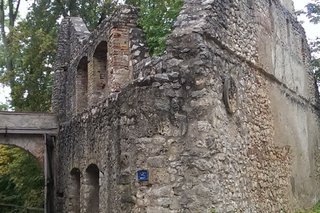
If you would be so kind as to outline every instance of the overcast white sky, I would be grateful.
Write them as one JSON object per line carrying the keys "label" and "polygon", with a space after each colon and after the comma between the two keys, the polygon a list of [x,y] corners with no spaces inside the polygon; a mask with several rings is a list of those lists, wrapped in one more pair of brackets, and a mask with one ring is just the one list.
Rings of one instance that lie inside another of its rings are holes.
{"label": "overcast white sky", "polygon": [[[320,27],[312,24],[307,21],[307,20],[302,18],[302,19],[304,22],[304,24],[303,25],[306,31],[307,37],[310,40],[314,39],[318,36],[320,36]],[[4,87],[0,85],[0,103],[2,103],[6,102],[6,99],[9,98],[9,94],[10,90],[6,87]],[[306,4],[313,0],[292,0],[294,1],[295,9],[298,10],[303,9]],[[27,2],[27,0],[22,0],[21,8],[23,11],[28,11],[27,10],[29,6]],[[27,12],[25,12],[23,13],[25,14]]]}
{"label": "overcast white sky", "polygon": [[[320,27],[319,25],[317,26],[309,22],[308,22],[306,18],[299,18],[299,20],[303,19],[301,20],[305,23],[303,23],[303,28],[304,26],[307,36],[307,38],[310,40],[315,39],[315,38],[320,36]],[[308,3],[313,1],[311,0],[292,0],[294,1],[294,5],[296,10],[300,10],[304,8],[304,6]]]}

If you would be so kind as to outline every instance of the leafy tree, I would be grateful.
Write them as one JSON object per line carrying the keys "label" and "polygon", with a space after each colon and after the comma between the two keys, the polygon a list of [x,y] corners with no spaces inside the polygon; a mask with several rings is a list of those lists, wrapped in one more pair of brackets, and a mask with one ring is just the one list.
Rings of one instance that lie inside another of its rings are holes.
{"label": "leafy tree", "polygon": [[[14,68],[14,64],[12,56],[10,50],[11,41],[9,37],[9,33],[15,26],[16,21],[18,17],[18,13],[20,5],[20,0],[0,0],[0,77],[3,72],[11,72]],[[2,110],[7,110],[3,104],[1,106]]]}
{"label": "leafy tree", "polygon": [[316,79],[319,84],[320,80],[320,58],[312,57],[311,64],[315,73]]}
{"label": "leafy tree", "polygon": [[54,9],[60,11],[62,16],[64,17],[71,16],[79,16],[83,19],[87,26],[89,30],[93,30],[106,16],[111,14],[114,10],[117,4],[118,4],[118,0],[95,0],[91,1],[83,0],[70,0],[64,1],[58,0],[53,3]]}
{"label": "leafy tree", "polygon": [[6,174],[1,174],[0,183],[0,203],[3,204],[11,204],[20,205],[22,206],[23,204],[21,196],[17,190],[16,187],[15,183],[10,179],[10,175]]}
{"label": "leafy tree", "polygon": [[[20,0],[9,0],[7,1],[1,0],[0,11],[1,15],[0,18],[0,22],[2,37],[1,43],[3,52],[0,52],[0,77],[1,75],[0,81],[5,84],[11,87],[12,106],[18,110],[22,110],[33,111],[29,108],[27,108],[25,103],[21,104],[22,101],[31,103],[30,99],[36,99],[29,96],[36,96],[40,100],[34,104],[35,108],[34,110],[44,111],[44,109],[41,98],[45,90],[35,89],[29,86],[30,82],[23,82],[22,84],[22,79],[26,81],[29,72],[33,73],[32,74],[30,81],[34,84],[39,80],[37,83],[41,84],[42,83],[41,79],[35,79],[38,73],[36,72],[38,68],[42,69],[42,63],[37,63],[37,67],[33,67],[31,72],[30,69],[30,64],[27,64],[29,60],[25,58],[30,56],[26,54],[26,49],[33,49],[32,53],[34,54],[38,53],[35,45],[31,44],[31,40],[36,39],[40,36],[33,36],[37,34],[37,26],[32,28],[27,32],[26,21],[20,23],[17,28],[16,24],[19,8]],[[24,88],[28,86],[32,91],[29,91]],[[24,40],[20,40],[17,42],[20,37],[24,37]],[[5,13],[9,7],[9,13],[5,15]],[[35,24],[33,20],[29,25]],[[10,10],[14,10],[14,12],[10,12]],[[46,99],[51,100],[47,96]]]}
{"label": "leafy tree", "polygon": [[136,6],[140,7],[140,13],[139,24],[142,28],[146,34],[148,46],[149,46],[151,55],[157,55],[163,53],[165,49],[165,42],[168,34],[172,31],[174,23],[180,11],[183,4],[183,0],[126,0],[127,4]]}
{"label": "leafy tree", "polygon": [[10,42],[5,52],[0,52],[0,62],[5,58],[10,58],[15,67],[9,68],[3,68],[0,74],[0,82],[10,86],[11,90],[11,105],[17,111],[49,111],[51,104],[52,73],[52,67],[54,62],[59,21],[60,17],[73,16],[81,16],[90,29],[94,29],[102,19],[112,12],[117,2],[116,0],[96,0],[92,1],[78,0],[58,0],[56,1],[44,0],[34,2],[31,6],[30,11],[25,19],[20,22],[15,26],[11,27],[10,33],[6,33],[6,37]]}
{"label": "leafy tree", "polygon": [[317,24],[320,22],[320,1],[318,0],[313,0],[313,2],[312,3],[308,3],[306,6],[307,11],[306,12],[307,17],[309,18],[310,22]]}
{"label": "leafy tree", "polygon": [[47,111],[50,109],[51,89],[51,77],[52,67],[54,60],[56,45],[57,24],[56,24],[59,14],[50,11],[50,6],[46,1],[42,1],[37,5],[33,4],[31,12],[27,15],[26,19],[21,21],[11,32],[10,36],[11,42],[10,48],[12,56],[14,60],[15,66],[13,70],[5,72],[2,76],[3,83],[7,83],[11,88],[11,104],[15,109],[17,111]]}
{"label": "leafy tree", "polygon": [[8,105],[4,103],[0,103],[0,111],[8,111],[9,107]]}
{"label": "leafy tree", "polygon": [[[316,40],[311,42],[310,45],[312,53],[312,59],[311,64],[314,70],[316,77],[317,81],[320,82],[320,56],[319,58],[320,50],[320,37],[317,37]],[[313,0],[312,2],[307,4],[306,7],[306,11],[302,13],[304,13],[308,17],[309,21],[315,24],[319,24],[320,20],[320,0]]]}
{"label": "leafy tree", "polygon": [[0,0],[0,22],[1,44],[1,50],[0,54],[3,58],[0,61],[1,65],[5,69],[9,71],[13,70],[13,60],[11,57],[10,53],[10,49],[9,47],[11,42],[9,38],[8,37],[8,30],[10,31],[15,25],[18,16],[18,12],[20,5],[20,0]]}
{"label": "leafy tree", "polygon": [[44,201],[44,181],[43,172],[39,163],[32,155],[21,149],[16,147],[12,147],[5,145],[0,145],[0,203],[9,204],[13,204],[21,206],[30,207],[43,207]]}

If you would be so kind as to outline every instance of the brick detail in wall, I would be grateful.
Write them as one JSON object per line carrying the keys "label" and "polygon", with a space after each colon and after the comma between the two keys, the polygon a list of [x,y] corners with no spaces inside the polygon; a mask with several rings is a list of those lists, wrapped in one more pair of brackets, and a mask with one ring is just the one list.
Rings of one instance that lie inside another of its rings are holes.
{"label": "brick detail in wall", "polygon": [[122,87],[128,83],[128,82],[132,80],[132,74],[131,70],[129,66],[130,57],[129,44],[129,29],[126,27],[115,28],[111,29],[109,40],[109,45],[108,60],[109,58],[108,72],[110,77],[108,80],[108,86],[111,92],[115,92],[120,91]]}
{"label": "brick detail in wall", "polygon": [[93,101],[94,85],[95,80],[94,69],[93,61],[93,57],[94,56],[90,57],[88,65],[88,105],[91,106]]}

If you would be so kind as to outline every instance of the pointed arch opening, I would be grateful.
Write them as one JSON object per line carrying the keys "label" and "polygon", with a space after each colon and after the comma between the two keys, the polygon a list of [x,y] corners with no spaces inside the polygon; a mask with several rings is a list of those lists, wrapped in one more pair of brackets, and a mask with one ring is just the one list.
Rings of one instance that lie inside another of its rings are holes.
{"label": "pointed arch opening", "polygon": [[99,179],[99,170],[96,164],[91,164],[87,167],[86,172],[87,180],[87,191],[88,195],[87,199],[87,212],[99,212],[99,190],[100,186]]}
{"label": "pointed arch opening", "polygon": [[68,212],[76,213],[80,213],[80,178],[81,174],[79,169],[77,168],[73,168],[70,173],[70,177],[69,192],[69,203],[70,211]]}
{"label": "pointed arch opening", "polygon": [[80,61],[77,68],[76,79],[76,111],[79,112],[80,112],[87,108],[87,104],[88,100],[87,101],[88,91],[88,59],[85,55]]}

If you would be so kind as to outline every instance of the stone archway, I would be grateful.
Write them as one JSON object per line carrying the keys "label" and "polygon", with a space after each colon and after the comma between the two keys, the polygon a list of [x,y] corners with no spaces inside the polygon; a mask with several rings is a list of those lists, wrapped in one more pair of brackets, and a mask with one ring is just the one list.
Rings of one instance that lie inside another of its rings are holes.
{"label": "stone archway", "polygon": [[46,144],[44,143],[45,139],[45,135],[31,135],[25,134],[27,135],[12,134],[8,135],[4,134],[0,134],[0,144],[14,146],[18,147],[32,154],[39,161],[42,166],[44,166],[45,154]]}
{"label": "stone archway", "polygon": [[52,213],[54,204],[53,201],[54,192],[53,175],[53,143],[54,137],[57,133],[58,130],[57,119],[55,115],[50,113],[28,113],[6,112],[0,112],[0,144],[17,146],[29,152],[36,157],[43,167],[45,179],[45,208],[47,213]]}

